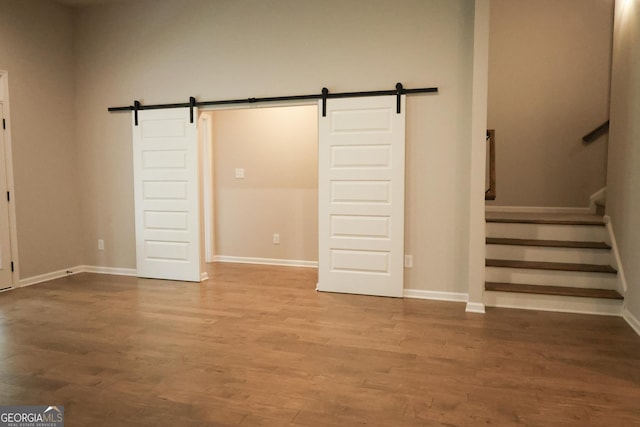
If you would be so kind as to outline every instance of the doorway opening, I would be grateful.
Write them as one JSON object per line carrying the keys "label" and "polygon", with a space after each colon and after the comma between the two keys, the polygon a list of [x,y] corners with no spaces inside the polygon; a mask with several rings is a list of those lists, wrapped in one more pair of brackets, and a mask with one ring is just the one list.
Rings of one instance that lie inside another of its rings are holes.
{"label": "doorway opening", "polygon": [[287,105],[254,108],[201,110],[199,120],[201,147],[201,174],[203,181],[202,210],[205,262],[226,262],[313,267],[318,265],[318,106],[314,103],[305,105]]}

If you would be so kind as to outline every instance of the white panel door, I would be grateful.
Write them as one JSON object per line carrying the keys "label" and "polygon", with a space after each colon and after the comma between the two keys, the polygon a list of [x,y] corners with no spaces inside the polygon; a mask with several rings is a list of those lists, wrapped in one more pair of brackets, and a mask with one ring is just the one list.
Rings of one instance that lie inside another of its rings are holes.
{"label": "white panel door", "polygon": [[138,112],[138,126],[133,123],[134,174],[137,275],[141,277],[199,282],[201,278],[199,189],[198,142],[196,123],[190,123],[190,115],[188,107],[175,109],[145,110]]}
{"label": "white panel door", "polygon": [[[7,183],[7,170],[5,161],[6,151],[4,136],[5,129],[0,128],[0,289],[12,287],[11,257],[10,237],[9,210],[7,195],[8,188]],[[0,104],[0,121],[3,117],[2,104]]]}
{"label": "white panel door", "polygon": [[402,97],[401,113],[396,113],[396,96],[335,99],[327,100],[326,117],[319,116],[319,265],[318,290],[325,291],[396,297],[403,296],[404,220],[405,111],[405,96]]}

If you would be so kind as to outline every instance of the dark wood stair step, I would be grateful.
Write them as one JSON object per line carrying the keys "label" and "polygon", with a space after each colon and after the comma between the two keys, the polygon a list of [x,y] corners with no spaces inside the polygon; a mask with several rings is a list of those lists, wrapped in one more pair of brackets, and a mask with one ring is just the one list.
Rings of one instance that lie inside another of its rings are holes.
{"label": "dark wood stair step", "polygon": [[494,282],[485,282],[485,290],[490,291],[494,291],[520,293],[564,296],[582,297],[608,299],[614,299],[621,300],[625,298],[615,290],[603,289],[579,288],[559,286],[535,285]]}
{"label": "dark wood stair step", "polygon": [[541,224],[574,225],[581,225],[604,226],[604,216],[595,214],[578,214],[556,213],[543,213],[521,212],[486,212],[485,217],[487,222],[506,223]]}
{"label": "dark wood stair step", "polygon": [[509,268],[532,269],[544,270],[565,271],[591,272],[598,273],[606,273],[617,274],[617,271],[611,265],[590,264],[568,263],[547,262],[535,261],[508,260],[498,259],[486,259],[485,265],[488,267],[504,267]]}
{"label": "dark wood stair step", "polygon": [[588,241],[573,241],[551,240],[523,239],[501,238],[488,238],[486,240],[486,244],[503,245],[528,246],[547,247],[574,248],[599,249],[611,249],[611,247],[604,242]]}
{"label": "dark wood stair step", "polygon": [[565,225],[573,225],[596,226],[605,226],[603,219],[571,219],[549,218],[509,218],[487,217],[485,222],[492,223],[536,224]]}

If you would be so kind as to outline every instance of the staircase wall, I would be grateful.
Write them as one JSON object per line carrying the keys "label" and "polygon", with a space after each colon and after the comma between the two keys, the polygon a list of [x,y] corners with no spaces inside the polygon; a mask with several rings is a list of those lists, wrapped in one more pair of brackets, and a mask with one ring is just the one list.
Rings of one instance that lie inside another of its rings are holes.
{"label": "staircase wall", "polygon": [[629,0],[624,2],[616,2],[615,26],[611,91],[611,121],[607,193],[607,213],[611,218],[628,287],[628,291],[625,297],[626,311],[625,317],[640,335],[640,265],[639,261],[640,251],[640,167],[640,123],[637,119],[640,115],[640,81],[637,77],[640,73],[640,0]]}
{"label": "staircase wall", "polygon": [[487,205],[516,206],[588,206],[589,196],[605,186],[607,138],[602,138],[588,146],[582,146],[581,137],[608,119],[609,74],[612,32],[613,0],[491,0],[488,112],[488,128],[496,129],[497,199]]}

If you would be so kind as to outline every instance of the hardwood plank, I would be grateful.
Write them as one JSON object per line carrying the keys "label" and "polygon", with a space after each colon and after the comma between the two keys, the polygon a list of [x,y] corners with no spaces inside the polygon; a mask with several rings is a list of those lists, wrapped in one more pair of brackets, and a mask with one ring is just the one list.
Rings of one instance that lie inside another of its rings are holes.
{"label": "hardwood plank", "polygon": [[537,294],[582,297],[612,299],[625,299],[616,290],[603,289],[580,288],[559,286],[537,285],[517,284],[513,283],[485,282],[485,290],[494,291]]}
{"label": "hardwood plank", "polygon": [[486,259],[485,265],[489,267],[500,267],[524,269],[555,270],[558,271],[575,271],[584,272],[605,273],[616,274],[617,272],[614,268],[608,265],[592,264],[564,263],[551,262],[533,261],[509,260],[497,259]]}
{"label": "hardwood plank", "polygon": [[612,248],[604,242],[586,241],[576,241],[554,240],[526,239],[503,238],[487,237],[486,240],[486,244],[503,245],[528,246],[545,247],[581,248],[610,250]]}
{"label": "hardwood plank", "polygon": [[90,274],[81,274],[0,294],[0,395],[3,404],[63,404],[68,425],[182,425],[186,426],[273,425],[339,426],[366,424],[376,426],[455,425],[608,425],[640,425],[640,339],[622,318],[490,308],[484,316],[465,312],[462,303],[318,293],[314,290],[317,276],[313,269],[227,264],[211,264],[208,281],[198,284]]}

